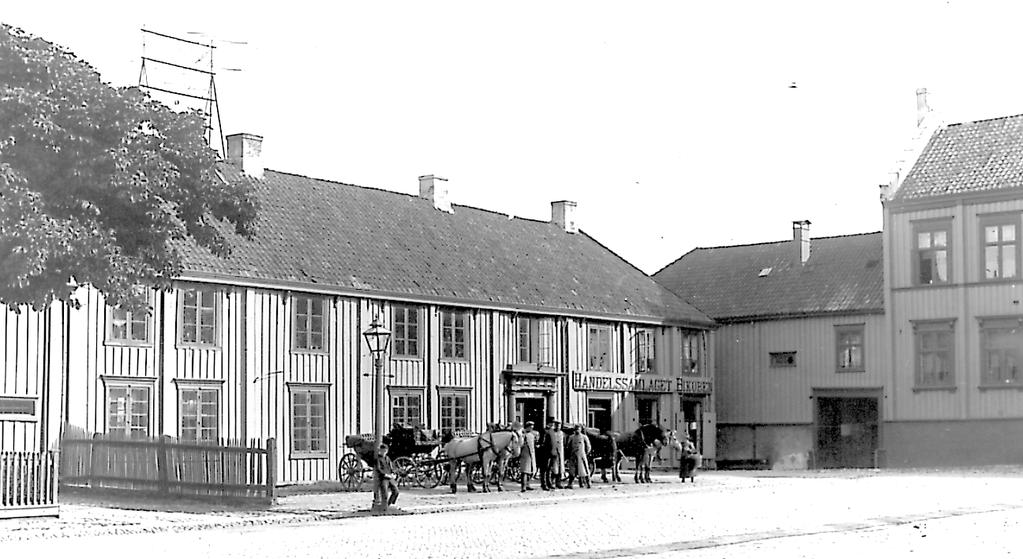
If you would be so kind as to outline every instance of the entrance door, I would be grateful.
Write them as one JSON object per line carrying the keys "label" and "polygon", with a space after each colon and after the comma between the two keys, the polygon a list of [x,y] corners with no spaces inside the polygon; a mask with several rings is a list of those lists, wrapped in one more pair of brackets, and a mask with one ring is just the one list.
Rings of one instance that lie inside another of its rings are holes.
{"label": "entrance door", "polygon": [[865,468],[874,467],[874,455],[878,445],[878,399],[858,397],[817,397],[817,465],[821,468]]}
{"label": "entrance door", "polygon": [[544,398],[538,397],[516,397],[516,405],[515,420],[524,425],[526,421],[533,421],[537,430],[543,430],[545,423],[545,402]]}
{"label": "entrance door", "polygon": [[686,434],[696,447],[698,452],[702,452],[701,446],[702,438],[701,433],[702,425],[701,402],[697,400],[693,400],[681,399],[682,419],[682,424],[679,428],[679,434]]}
{"label": "entrance door", "polygon": [[587,421],[589,427],[595,428],[602,432],[608,430],[612,430],[611,400],[604,398],[588,398]]}
{"label": "entrance door", "polygon": [[636,401],[639,425],[651,424],[660,425],[659,402],[658,397],[642,396],[636,396]]}

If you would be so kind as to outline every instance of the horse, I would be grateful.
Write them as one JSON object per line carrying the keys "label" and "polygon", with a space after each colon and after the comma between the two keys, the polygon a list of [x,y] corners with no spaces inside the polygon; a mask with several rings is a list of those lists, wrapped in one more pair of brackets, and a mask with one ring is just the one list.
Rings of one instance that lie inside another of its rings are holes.
{"label": "horse", "polygon": [[[503,466],[509,457],[517,457],[521,451],[522,437],[519,432],[512,430],[502,430],[498,431],[487,431],[477,436],[460,438],[453,438],[444,444],[443,451],[449,460],[449,471],[450,489],[453,494],[457,492],[457,475],[463,461],[467,464],[467,470],[473,464],[479,462],[484,473],[482,484],[484,493],[489,492],[490,476],[485,474],[491,471],[492,462],[497,459],[501,469],[497,482],[498,491],[502,491]],[[471,474],[467,472],[467,489],[470,493],[476,491]]]}
{"label": "horse", "polygon": [[651,424],[644,424],[634,432],[619,436],[616,442],[626,456],[634,459],[636,463],[634,479],[635,483],[651,483],[650,468],[654,456],[659,454],[661,448],[668,445],[673,446],[677,450],[681,450],[681,445],[678,441],[673,431]]}
{"label": "horse", "polygon": [[601,478],[604,483],[608,483],[607,471],[610,467],[613,482],[621,482],[619,448],[616,440],[621,434],[617,432],[608,430],[602,432],[594,428],[583,428],[591,444],[591,452],[593,467],[601,469]]}

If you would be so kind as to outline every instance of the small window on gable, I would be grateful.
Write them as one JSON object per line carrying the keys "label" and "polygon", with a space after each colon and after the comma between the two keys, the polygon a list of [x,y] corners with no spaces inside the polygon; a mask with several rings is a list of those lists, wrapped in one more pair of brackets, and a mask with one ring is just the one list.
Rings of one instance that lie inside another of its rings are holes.
{"label": "small window on gable", "polygon": [[770,352],[770,367],[774,368],[789,367],[796,367],[796,351],[790,351],[788,352]]}

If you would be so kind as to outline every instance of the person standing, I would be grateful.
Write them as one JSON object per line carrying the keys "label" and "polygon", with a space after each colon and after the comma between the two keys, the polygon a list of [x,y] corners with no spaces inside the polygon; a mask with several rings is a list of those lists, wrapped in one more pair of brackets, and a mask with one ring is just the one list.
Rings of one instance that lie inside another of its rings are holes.
{"label": "person standing", "polygon": [[565,450],[564,444],[565,440],[564,434],[561,430],[561,422],[554,420],[551,428],[548,432],[549,446],[549,453],[550,473],[553,489],[563,489],[562,480],[565,470],[565,462],[564,458]]}
{"label": "person standing", "polygon": [[[586,487],[590,488],[590,473],[588,467],[588,456],[592,449],[588,436],[583,431],[582,426],[577,425],[568,441],[569,453],[571,464],[571,468],[578,477],[580,488]],[[569,480],[569,488],[571,488],[573,483],[572,477]]]}
{"label": "person standing", "polygon": [[532,421],[526,421],[525,426],[519,460],[519,468],[521,475],[521,492],[533,490],[530,486],[530,480],[536,473],[537,468],[536,457],[537,433],[533,430],[534,424]]}
{"label": "person standing", "polygon": [[548,417],[545,425],[545,429],[539,434],[539,439],[537,449],[537,463],[539,471],[542,490],[547,491],[553,489],[550,473],[550,433],[553,427],[554,417]]}
{"label": "person standing", "polygon": [[398,488],[394,480],[392,460],[388,457],[388,445],[383,443],[378,448],[375,464],[373,465],[374,475],[379,502],[381,509],[386,511],[388,506],[395,504],[399,494]]}

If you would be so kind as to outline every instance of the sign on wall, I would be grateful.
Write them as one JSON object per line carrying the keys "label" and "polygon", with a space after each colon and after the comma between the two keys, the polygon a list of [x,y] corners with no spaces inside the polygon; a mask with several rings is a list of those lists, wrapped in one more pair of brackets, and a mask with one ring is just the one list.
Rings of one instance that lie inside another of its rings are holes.
{"label": "sign on wall", "polygon": [[708,394],[712,392],[712,382],[707,379],[684,377],[677,377],[677,382],[676,391],[681,393],[702,394]]}
{"label": "sign on wall", "polygon": [[572,374],[572,385],[574,390],[591,390],[627,392],[668,393],[674,391],[674,378],[633,376],[610,373],[577,372]]}

